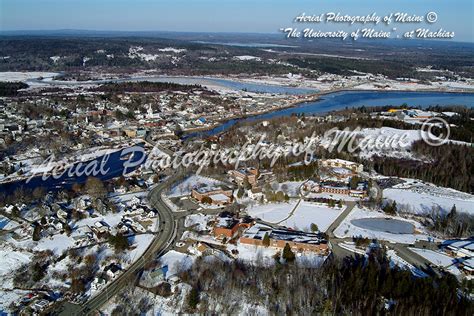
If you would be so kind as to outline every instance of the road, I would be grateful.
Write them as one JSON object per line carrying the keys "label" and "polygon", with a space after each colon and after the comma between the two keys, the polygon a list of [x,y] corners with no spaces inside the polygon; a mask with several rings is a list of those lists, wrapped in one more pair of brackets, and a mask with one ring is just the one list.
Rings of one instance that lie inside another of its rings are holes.
{"label": "road", "polygon": [[[351,242],[353,238],[337,238],[334,234],[335,230],[349,214],[353,209],[357,202],[346,202],[347,207],[329,227],[327,231],[328,238],[331,243],[333,252],[335,256],[343,258],[354,254],[348,250],[339,246],[340,243],[347,242]],[[424,270],[431,270],[429,261],[419,255],[408,249],[409,245],[399,243],[395,243],[385,242],[381,242],[386,246],[394,250],[398,256],[411,264]],[[435,273],[439,273],[439,271],[434,270]],[[381,192],[380,187],[377,191]]]}
{"label": "road", "polygon": [[352,201],[346,201],[345,204],[346,204],[346,208],[327,229],[326,232],[329,238],[335,238],[334,233],[335,230],[349,214],[352,211],[356,204],[356,202]]}
{"label": "road", "polygon": [[[185,175],[183,171],[177,171],[174,175],[150,191],[149,200],[152,207],[159,211],[159,226],[160,230],[140,258],[139,258],[118,277],[101,290],[101,292],[83,304],[79,305],[66,302],[62,305],[62,309],[59,314],[62,315],[89,315],[99,311],[109,300],[124,288],[134,283],[146,264],[158,258],[168,251],[174,248],[176,242],[184,231],[184,217],[194,212],[182,212],[176,213],[171,210],[161,198],[161,194],[175,182]],[[350,213],[357,203],[352,201],[347,201],[345,209],[327,229],[328,238],[331,243],[334,254],[338,257],[343,257],[353,255],[353,253],[339,246],[339,243],[343,242],[352,241],[352,238],[337,238],[334,234],[335,230]],[[406,245],[385,243],[387,246],[394,249],[400,257],[416,266],[424,266],[429,264],[425,259],[409,250]]]}
{"label": "road", "polygon": [[149,200],[152,207],[159,211],[159,224],[160,232],[155,237],[140,258],[139,258],[121,274],[116,279],[111,282],[96,295],[82,305],[78,305],[70,303],[65,303],[62,308],[60,315],[89,315],[99,310],[112,297],[118,293],[124,288],[134,282],[146,264],[156,259],[168,251],[174,244],[175,239],[177,235],[179,226],[173,212],[161,199],[161,193],[182,176],[183,172],[177,172],[166,181],[160,184],[150,191]]}

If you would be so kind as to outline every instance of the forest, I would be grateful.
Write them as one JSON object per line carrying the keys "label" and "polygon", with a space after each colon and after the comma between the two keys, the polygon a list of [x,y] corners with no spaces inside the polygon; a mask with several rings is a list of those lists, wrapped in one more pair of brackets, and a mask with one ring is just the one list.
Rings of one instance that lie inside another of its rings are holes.
{"label": "forest", "polygon": [[[176,302],[176,311],[187,313],[206,314],[236,314],[242,311],[243,305],[248,306],[250,314],[254,306],[265,306],[271,315],[311,315],[315,314],[334,315],[473,315],[473,304],[465,296],[472,284],[459,284],[455,277],[448,275],[437,277],[416,278],[409,271],[391,267],[383,249],[379,248],[372,250],[368,257],[356,256],[343,259],[330,258],[322,265],[313,265],[308,263],[292,261],[282,262],[276,261],[271,265],[252,264],[238,260],[230,261],[210,260],[198,258],[190,269],[181,269],[180,278],[192,287],[183,302]],[[134,298],[140,300],[141,304],[119,304],[111,315],[146,312],[147,308],[138,311],[136,306],[148,306],[141,295]],[[132,297],[126,297],[127,302],[134,301]]]}
{"label": "forest", "polygon": [[22,82],[0,82],[0,96],[3,97],[10,97],[15,96],[18,94],[18,90],[28,88],[28,85]]}

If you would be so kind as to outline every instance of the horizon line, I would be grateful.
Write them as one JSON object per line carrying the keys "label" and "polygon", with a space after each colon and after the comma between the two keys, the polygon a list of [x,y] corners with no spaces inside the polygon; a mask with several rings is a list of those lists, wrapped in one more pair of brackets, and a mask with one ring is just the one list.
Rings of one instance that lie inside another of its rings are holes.
{"label": "horizon line", "polygon": [[[65,28],[63,29],[49,29],[33,30],[29,29],[7,30],[0,30],[0,35],[7,36],[9,35],[4,33],[25,33],[26,36],[28,33],[67,32],[71,32],[110,33],[176,33],[205,34],[236,34],[247,35],[277,35],[281,32],[249,32],[227,31],[181,31],[159,30],[108,30],[86,29]],[[444,42],[463,43],[474,44],[474,39],[470,41],[468,40],[446,39],[427,39],[417,38],[413,39],[397,38],[387,38],[389,40],[412,41]],[[383,41],[387,39],[376,39],[376,41]],[[360,39],[363,40],[371,41],[371,39]],[[284,40],[287,38],[283,37],[282,39]]]}

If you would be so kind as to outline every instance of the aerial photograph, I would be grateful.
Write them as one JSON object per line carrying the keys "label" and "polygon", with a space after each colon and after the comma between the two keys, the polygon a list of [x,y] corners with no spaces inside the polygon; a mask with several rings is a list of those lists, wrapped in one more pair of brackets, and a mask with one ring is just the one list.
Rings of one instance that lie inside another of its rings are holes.
{"label": "aerial photograph", "polygon": [[474,1],[358,0],[0,0],[0,315],[98,315],[296,315],[474,315]]}

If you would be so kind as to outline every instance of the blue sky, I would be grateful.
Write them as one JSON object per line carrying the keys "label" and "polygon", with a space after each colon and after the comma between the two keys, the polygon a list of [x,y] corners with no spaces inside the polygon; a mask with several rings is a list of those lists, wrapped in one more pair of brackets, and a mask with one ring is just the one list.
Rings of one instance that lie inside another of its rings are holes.
{"label": "blue sky", "polygon": [[[251,32],[274,33],[283,27],[291,27],[294,17],[304,12],[308,14],[318,14],[332,11],[355,15],[375,12],[380,15],[392,12],[404,12],[424,15],[431,10],[438,14],[438,22],[430,27],[434,29],[442,28],[449,31],[454,31],[456,40],[474,42],[473,1],[469,0],[304,0],[0,0],[0,30],[44,30],[67,29],[100,30],[145,31]],[[312,27],[323,30],[333,30],[347,27],[340,25],[312,25]],[[406,25],[398,30],[409,30]]]}

